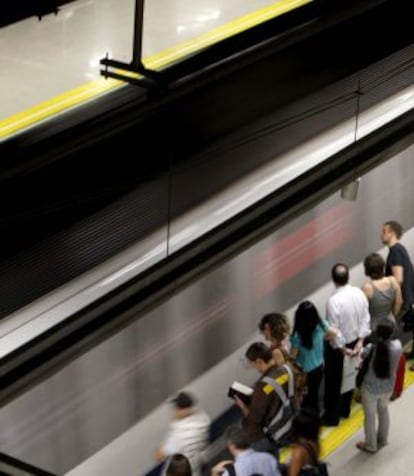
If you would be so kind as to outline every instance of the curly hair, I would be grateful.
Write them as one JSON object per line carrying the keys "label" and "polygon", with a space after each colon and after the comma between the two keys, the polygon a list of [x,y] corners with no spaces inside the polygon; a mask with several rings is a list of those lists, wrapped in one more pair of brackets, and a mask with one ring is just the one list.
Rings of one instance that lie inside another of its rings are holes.
{"label": "curly hair", "polygon": [[281,313],[268,313],[263,316],[260,321],[259,325],[259,329],[263,332],[266,324],[268,324],[271,334],[272,339],[278,342],[282,341],[284,338],[290,334],[290,327],[289,322],[287,316]]}

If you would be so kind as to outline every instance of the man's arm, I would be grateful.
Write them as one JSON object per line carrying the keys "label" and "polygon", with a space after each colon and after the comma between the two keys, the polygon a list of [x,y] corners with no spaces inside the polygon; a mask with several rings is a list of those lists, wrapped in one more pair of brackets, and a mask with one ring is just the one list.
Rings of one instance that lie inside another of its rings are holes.
{"label": "man's arm", "polygon": [[159,447],[155,452],[155,458],[157,462],[162,462],[166,459],[168,455],[167,455],[162,447]]}
{"label": "man's arm", "polygon": [[331,327],[338,331],[335,337],[330,340],[332,347],[341,349],[344,353],[346,349],[345,345],[345,341],[342,335],[340,325],[340,315],[339,311],[330,298],[327,303],[326,312],[326,319]]}
{"label": "man's arm", "polygon": [[[245,429],[249,434],[254,433],[258,431],[262,431],[269,408],[270,403],[269,396],[265,393],[263,385],[259,383],[254,392],[252,396],[251,402],[248,409],[249,411],[245,419]],[[277,396],[277,403],[274,408],[280,409],[281,402]]]}
{"label": "man's arm", "polygon": [[393,275],[400,286],[402,285],[404,278],[404,270],[402,266],[400,265],[395,265],[390,267]]}

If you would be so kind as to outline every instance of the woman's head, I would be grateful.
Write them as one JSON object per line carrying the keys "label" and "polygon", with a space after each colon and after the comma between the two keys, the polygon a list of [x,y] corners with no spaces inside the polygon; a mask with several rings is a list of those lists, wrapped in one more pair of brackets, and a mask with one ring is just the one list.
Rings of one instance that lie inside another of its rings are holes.
{"label": "woman's head", "polygon": [[192,476],[191,466],[187,457],[179,453],[177,453],[170,456],[166,463],[165,472],[165,476]]}
{"label": "woman's head", "polygon": [[260,321],[259,326],[260,331],[262,332],[267,340],[278,343],[282,342],[284,338],[288,336],[290,332],[290,328],[288,319],[286,315],[279,313],[268,313],[263,316]]}
{"label": "woman's head", "polygon": [[298,333],[301,339],[301,342],[303,346],[308,348],[312,348],[312,336],[313,332],[320,321],[320,316],[317,309],[313,303],[309,301],[304,301],[300,303],[295,313],[294,332]]}
{"label": "woman's head", "polygon": [[315,413],[310,410],[302,409],[298,415],[296,415],[292,421],[292,436],[294,440],[301,438],[317,442],[319,441],[319,435],[321,422],[319,416]]}
{"label": "woman's head", "polygon": [[384,260],[380,254],[376,253],[371,253],[365,258],[364,263],[364,267],[365,275],[373,279],[380,279],[384,277],[385,268],[385,264]]}

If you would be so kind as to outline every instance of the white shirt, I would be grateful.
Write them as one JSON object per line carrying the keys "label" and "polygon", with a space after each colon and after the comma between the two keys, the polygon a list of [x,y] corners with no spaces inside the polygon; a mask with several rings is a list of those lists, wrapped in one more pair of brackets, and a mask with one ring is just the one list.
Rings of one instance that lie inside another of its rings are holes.
{"label": "white shirt", "polygon": [[209,433],[211,420],[209,416],[204,412],[200,410],[196,410],[193,414],[181,419],[172,421],[169,428],[166,438],[162,446],[163,451],[168,455],[180,453],[186,456],[189,460],[193,471],[193,475],[197,475],[201,474],[201,462],[202,452],[206,449],[209,439]]}
{"label": "white shirt", "polygon": [[359,338],[364,338],[370,334],[370,323],[369,304],[366,296],[360,288],[348,284],[343,286],[337,287],[333,294],[329,299],[327,303],[326,316],[329,323],[340,331],[342,338],[340,342],[338,338],[330,342],[333,348],[343,347]]}

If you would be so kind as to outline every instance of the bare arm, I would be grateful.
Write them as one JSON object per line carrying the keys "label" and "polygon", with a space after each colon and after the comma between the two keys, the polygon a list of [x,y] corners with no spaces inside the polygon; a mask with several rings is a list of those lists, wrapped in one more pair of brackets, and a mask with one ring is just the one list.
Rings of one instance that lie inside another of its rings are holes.
{"label": "bare arm", "polygon": [[162,462],[167,458],[167,454],[164,452],[163,448],[158,448],[155,453],[155,458],[157,462]]}
{"label": "bare arm", "polygon": [[396,280],[399,285],[401,286],[403,282],[404,278],[404,271],[403,267],[399,265],[396,265],[391,267],[392,273]]}
{"label": "bare arm", "polygon": [[273,359],[278,366],[282,365],[285,363],[285,359],[283,354],[282,351],[277,348],[272,349],[272,353]]}
{"label": "bare arm", "polygon": [[229,460],[224,460],[222,461],[221,461],[216,465],[212,468],[211,472],[211,476],[218,476],[222,474],[226,471],[226,467],[224,467],[228,464],[233,463],[233,461]]}
{"label": "bare arm", "polygon": [[304,448],[300,446],[294,445],[292,449],[292,455],[291,460],[289,464],[288,471],[288,476],[299,476],[301,469],[306,463],[306,453]]}
{"label": "bare arm", "polygon": [[395,300],[394,299],[393,310],[393,315],[396,316],[398,315],[401,309],[402,305],[402,294],[400,285],[394,277],[391,277],[392,283],[396,291]]}
{"label": "bare arm", "polygon": [[362,290],[368,299],[371,299],[373,294],[373,289],[371,283],[367,282],[362,286]]}

